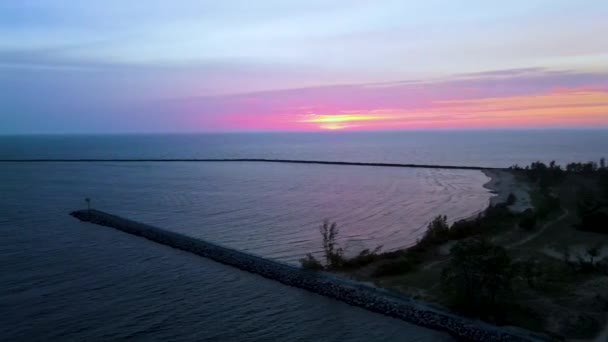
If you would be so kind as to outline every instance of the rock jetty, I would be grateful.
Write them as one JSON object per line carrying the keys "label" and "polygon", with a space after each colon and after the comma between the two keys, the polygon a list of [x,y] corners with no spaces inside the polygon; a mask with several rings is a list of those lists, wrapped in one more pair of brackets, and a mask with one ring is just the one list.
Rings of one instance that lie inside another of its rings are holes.
{"label": "rock jetty", "polygon": [[137,222],[96,210],[79,210],[70,214],[83,221],[114,228],[130,234],[140,236],[158,243],[206,257],[220,263],[228,265],[295,287],[303,289],[372,311],[436,330],[445,331],[459,340],[487,342],[494,341],[548,341],[548,338],[515,328],[501,328],[479,321],[458,316],[421,302],[397,295],[389,291],[324,272],[310,271],[215,244],[164,229]]}

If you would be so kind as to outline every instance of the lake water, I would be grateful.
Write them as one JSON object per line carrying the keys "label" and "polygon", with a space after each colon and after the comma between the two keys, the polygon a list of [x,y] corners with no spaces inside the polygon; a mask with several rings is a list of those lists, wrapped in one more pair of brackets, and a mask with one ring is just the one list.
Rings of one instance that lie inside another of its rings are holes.
{"label": "lake water", "polygon": [[560,163],[597,160],[608,155],[608,130],[593,130],[455,131],[420,132],[339,132],[305,133],[247,133],[180,135],[48,136],[0,137],[0,159],[57,158],[265,158],[380,162],[507,167],[516,163],[525,164],[538,160],[548,162],[554,160]]}
{"label": "lake water", "polygon": [[[290,287],[110,229],[81,223],[66,215],[72,210],[83,207],[83,197],[91,197],[96,208],[279,260],[294,262],[307,252],[319,250],[318,225],[326,218],[337,222],[340,227],[340,243],[351,253],[382,244],[386,250],[411,245],[434,215],[445,214],[452,220],[466,217],[484,209],[491,195],[482,185],[488,180],[481,172],[322,165],[246,163],[103,163],[0,163],[0,340],[113,340],[123,338],[139,340],[184,340],[258,341],[269,340],[372,341],[417,341],[450,340],[445,335],[372,313]],[[608,134],[604,131],[521,132],[414,132],[321,134],[317,133],[230,134],[143,136],[54,136],[0,137],[0,159],[57,158],[274,158],[495,166],[522,164],[538,159],[564,161],[597,160],[608,152]]]}

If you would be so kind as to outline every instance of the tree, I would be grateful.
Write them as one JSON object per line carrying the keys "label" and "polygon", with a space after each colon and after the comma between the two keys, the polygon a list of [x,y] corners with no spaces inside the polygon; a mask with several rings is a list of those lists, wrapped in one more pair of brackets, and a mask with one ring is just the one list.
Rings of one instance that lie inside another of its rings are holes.
{"label": "tree", "polygon": [[426,243],[431,245],[445,243],[449,238],[449,226],[447,223],[447,216],[443,215],[439,215],[432,220],[429,224],[426,231],[421,243]]}
{"label": "tree", "polygon": [[529,287],[534,288],[537,280],[542,274],[538,264],[538,261],[532,258],[527,259],[527,260],[513,263],[513,267],[514,273],[518,274],[525,279]]}
{"label": "tree", "polygon": [[466,305],[467,309],[473,310],[478,315],[488,310],[494,311],[498,296],[510,290],[513,273],[512,261],[506,250],[483,239],[472,239],[459,242],[451,249],[452,257],[449,264],[445,267],[442,273],[441,283],[450,295],[455,305]]}
{"label": "tree", "polygon": [[323,249],[327,268],[339,268],[343,260],[343,249],[339,247],[336,240],[339,232],[336,222],[330,224],[326,219],[320,227],[320,232],[322,236]]}
{"label": "tree", "polygon": [[582,187],[577,190],[576,194],[577,204],[577,212],[580,218],[589,214],[598,209],[598,201],[593,191],[586,187]]}
{"label": "tree", "polygon": [[511,166],[510,165],[509,169],[517,171],[520,171],[524,169],[520,166],[521,165],[515,164]]}
{"label": "tree", "polygon": [[608,168],[604,168],[600,174],[599,173],[598,185],[603,202],[607,205],[608,205]]}
{"label": "tree", "polygon": [[303,269],[317,270],[326,269],[331,270],[357,268],[367,265],[377,260],[382,246],[378,246],[372,250],[365,249],[355,256],[351,258],[345,258],[343,249],[338,245],[337,240],[339,230],[336,223],[331,223],[326,219],[319,228],[322,238],[322,245],[325,264],[319,261],[310,253],[300,260],[301,265]]}
{"label": "tree", "polygon": [[[577,193],[577,210],[580,222],[575,227],[580,230],[606,234],[608,231],[608,206],[604,203],[605,199],[597,195],[596,192],[586,188],[581,188]],[[608,192],[608,187],[603,190]],[[602,185],[600,180],[600,186]],[[603,186],[608,186],[607,184]]]}

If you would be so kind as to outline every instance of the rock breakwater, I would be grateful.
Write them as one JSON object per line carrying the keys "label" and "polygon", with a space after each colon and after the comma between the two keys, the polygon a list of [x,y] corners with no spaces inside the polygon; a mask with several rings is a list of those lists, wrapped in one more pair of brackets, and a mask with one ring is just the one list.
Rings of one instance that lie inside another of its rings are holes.
{"label": "rock breakwater", "polygon": [[388,291],[324,272],[307,271],[293,266],[215,244],[174,232],[127,219],[96,210],[79,210],[70,214],[83,221],[114,228],[130,234],[137,235],[164,245],[190,252],[285,284],[303,289],[341,301],[346,303],[432,329],[444,331],[460,340],[473,341],[544,341],[548,338],[517,329],[506,329],[493,326],[482,322],[461,317],[441,310],[424,303],[400,296]]}

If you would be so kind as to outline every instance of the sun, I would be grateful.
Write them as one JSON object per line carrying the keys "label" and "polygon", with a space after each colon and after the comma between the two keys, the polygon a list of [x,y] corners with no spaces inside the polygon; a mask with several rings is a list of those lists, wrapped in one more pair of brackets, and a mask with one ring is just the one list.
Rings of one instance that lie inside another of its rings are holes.
{"label": "sun", "polygon": [[385,117],[375,115],[355,114],[309,114],[300,122],[313,123],[318,124],[318,128],[322,130],[342,130],[348,128],[364,125],[364,122],[368,121],[383,120]]}
{"label": "sun", "polygon": [[322,124],[318,127],[321,129],[326,130],[341,130],[347,128],[348,126],[340,124],[331,123],[329,124]]}

